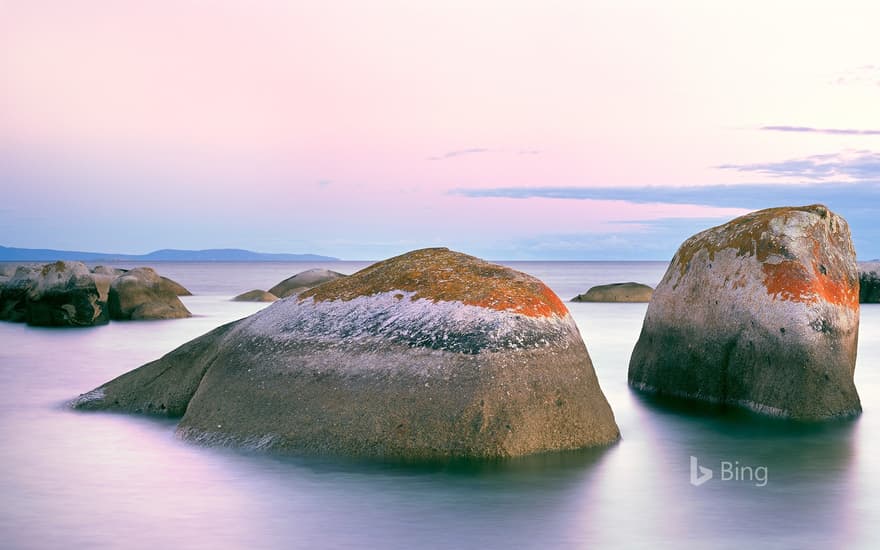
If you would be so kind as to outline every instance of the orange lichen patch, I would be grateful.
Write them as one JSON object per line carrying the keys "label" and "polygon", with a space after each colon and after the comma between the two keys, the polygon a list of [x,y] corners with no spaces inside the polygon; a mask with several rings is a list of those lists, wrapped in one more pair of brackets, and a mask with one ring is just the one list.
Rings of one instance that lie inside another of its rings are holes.
{"label": "orange lichen patch", "polygon": [[515,270],[443,248],[431,248],[418,250],[374,264],[348,277],[331,281],[299,294],[299,300],[312,297],[316,301],[345,300],[392,291],[403,291],[415,293],[413,298],[437,301],[454,301],[501,311],[509,311],[535,317],[558,315],[566,315],[568,311],[563,302],[540,280]]}
{"label": "orange lichen patch", "polygon": [[694,256],[703,249],[707,252],[709,260],[714,261],[716,252],[726,249],[734,249],[739,256],[754,256],[762,263],[771,255],[777,255],[786,258],[791,255],[782,241],[775,236],[770,228],[772,220],[780,218],[785,222],[791,215],[803,212],[815,214],[821,219],[826,219],[830,213],[826,206],[817,204],[799,207],[778,207],[756,211],[734,219],[724,224],[711,228],[692,237],[683,243],[675,256],[681,275],[685,273]]}
{"label": "orange lichen patch", "polygon": [[858,284],[844,279],[837,280],[825,274],[821,273],[820,264],[814,262],[811,274],[804,265],[798,262],[785,261],[777,264],[763,264],[764,281],[768,294],[778,297],[784,300],[811,304],[821,301],[853,309],[858,309]]}
{"label": "orange lichen patch", "polygon": [[[768,294],[783,300],[810,303],[821,301],[850,308],[858,307],[858,285],[854,251],[846,222],[821,204],[801,207],[772,208],[751,213],[695,235],[681,246],[674,261],[683,277],[699,253],[709,262],[713,262],[720,251],[731,251],[741,257],[752,257],[762,265],[764,282]],[[744,282],[740,279],[733,282],[733,289],[742,287]]]}

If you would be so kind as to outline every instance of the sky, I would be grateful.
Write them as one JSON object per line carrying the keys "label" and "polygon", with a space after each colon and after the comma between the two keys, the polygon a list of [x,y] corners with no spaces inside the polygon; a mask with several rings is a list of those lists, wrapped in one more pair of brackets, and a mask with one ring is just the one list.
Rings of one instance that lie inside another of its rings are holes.
{"label": "sky", "polygon": [[401,0],[341,1],[121,0],[0,0],[0,246],[136,253],[165,248],[245,248],[258,251],[323,254],[348,259],[379,259],[425,246],[444,246],[491,259],[669,259],[687,236],[757,208],[822,202],[849,220],[859,259],[880,258],[880,3],[872,1],[633,1]]}

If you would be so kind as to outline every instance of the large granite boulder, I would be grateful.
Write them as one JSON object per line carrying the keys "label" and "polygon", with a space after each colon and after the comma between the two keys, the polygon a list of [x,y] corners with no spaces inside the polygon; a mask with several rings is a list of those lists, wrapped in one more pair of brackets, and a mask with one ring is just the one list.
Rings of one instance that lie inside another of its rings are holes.
{"label": "large granite boulder", "polygon": [[279,299],[278,297],[271,293],[259,289],[255,289],[238,295],[233,298],[232,301],[249,302],[273,302]]}
{"label": "large granite boulder", "polygon": [[109,308],[111,318],[115,320],[140,320],[173,319],[191,317],[190,313],[177,296],[179,289],[169,284],[167,279],[158,275],[152,268],[141,267],[129,270],[111,281],[109,296]]}
{"label": "large granite boulder", "polygon": [[72,262],[58,261],[23,275],[31,282],[20,281],[21,288],[27,287],[25,303],[25,319],[28,324],[38,326],[90,326],[107,323],[109,319],[106,308],[109,286],[109,282],[95,279],[88,268],[82,262]]}
{"label": "large granite boulder", "polygon": [[346,278],[340,278],[274,304],[249,317],[221,327],[76,399],[72,405],[81,409],[108,409],[182,417],[177,433],[184,438],[208,444],[226,444],[303,453],[320,453],[412,459],[458,456],[497,457],[608,444],[620,437],[613,414],[600,388],[584,343],[566,307],[546,285],[531,276],[446,249],[423,249],[380,262]]}
{"label": "large granite boulder", "polygon": [[859,322],[858,277],[853,246],[847,221],[820,205],[757,211],[691,237],[679,248],[649,305],[640,336],[631,358],[628,378],[631,386],[646,392],[747,408],[763,414],[807,420],[850,416],[860,413],[860,401],[853,382]]}
{"label": "large granite boulder", "polygon": [[279,298],[284,298],[304,291],[325,283],[345,276],[346,275],[325,269],[311,269],[297,274],[284,280],[270,288],[268,292]]}
{"label": "large granite boulder", "polygon": [[653,290],[650,286],[633,282],[628,282],[624,283],[617,283],[602,285],[591,287],[588,291],[573,298],[571,302],[650,302],[652,296]]}

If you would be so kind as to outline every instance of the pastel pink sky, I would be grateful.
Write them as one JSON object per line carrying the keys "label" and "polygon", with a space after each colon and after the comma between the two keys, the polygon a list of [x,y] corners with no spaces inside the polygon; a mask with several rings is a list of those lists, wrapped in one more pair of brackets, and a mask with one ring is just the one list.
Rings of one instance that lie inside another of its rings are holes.
{"label": "pastel pink sky", "polygon": [[[542,257],[542,252],[517,248],[523,240],[550,242],[553,235],[583,235],[585,255],[595,242],[650,241],[650,221],[696,219],[692,232],[747,210],[741,207],[613,200],[474,198],[457,191],[486,188],[676,186],[757,182],[757,173],[717,168],[876,148],[880,136],[761,131],[767,125],[880,129],[877,23],[880,7],[876,2],[807,3],[803,2],[372,1],[366,2],[52,1],[0,1],[0,167],[7,203],[2,207],[1,245],[142,252],[157,248],[241,247],[265,251],[312,252],[351,258],[375,258],[421,246],[444,244],[492,257]],[[671,253],[665,241],[643,254],[663,259]],[[797,183],[797,175],[772,181]]]}

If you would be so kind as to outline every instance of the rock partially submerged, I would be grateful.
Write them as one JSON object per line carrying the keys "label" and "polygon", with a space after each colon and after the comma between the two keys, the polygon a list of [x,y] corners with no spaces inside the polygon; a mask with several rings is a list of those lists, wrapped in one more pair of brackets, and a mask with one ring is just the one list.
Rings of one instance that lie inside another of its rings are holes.
{"label": "rock partially submerged", "polygon": [[26,272],[19,288],[27,288],[25,296],[25,320],[28,324],[38,326],[90,326],[107,323],[109,319],[106,310],[109,282],[94,279],[88,268],[80,262],[70,262],[61,261],[51,264],[47,264],[38,270]]}
{"label": "rock partially submerged", "polygon": [[170,284],[168,279],[160,276],[152,268],[142,267],[129,270],[112,280],[109,291],[109,308],[111,318],[115,320],[141,320],[174,319],[191,317],[191,314],[178,298],[179,289],[177,283]]}
{"label": "rock partially submerged", "polygon": [[233,298],[232,301],[251,302],[273,302],[279,299],[278,297],[271,293],[259,289],[255,289],[238,295]]}
{"label": "rock partially submerged", "polygon": [[311,269],[297,274],[282,281],[271,288],[267,291],[279,298],[285,298],[292,295],[297,294],[322,284],[345,276],[346,275],[325,269]]}
{"label": "rock partially submerged", "polygon": [[107,409],[181,417],[178,435],[198,442],[278,449],[285,451],[415,459],[458,456],[499,457],[608,444],[620,437],[611,409],[601,391],[588,354],[573,319],[557,296],[537,278],[445,249],[422,249],[375,264],[351,276],[332,281],[273,305],[245,319],[221,327],[78,398],[73,405],[81,409]]}
{"label": "rock partially submerged", "polygon": [[[0,320],[20,322],[44,326],[89,326],[106,323],[109,319],[150,319],[190,317],[189,313],[176,295],[189,295],[188,291],[176,282],[157,275],[150,267],[130,270],[101,266],[89,270],[83,263],[60,261],[42,266],[18,265],[11,277],[0,276]],[[11,267],[6,264],[1,272],[10,273]]]}
{"label": "rock partially submerged", "polygon": [[592,287],[585,293],[579,295],[572,299],[572,302],[650,302],[652,296],[653,290],[650,286],[634,282],[626,282],[601,285]]}
{"label": "rock partially submerged", "polygon": [[846,221],[823,206],[776,208],[755,212],[693,236],[680,247],[654,294],[629,366],[629,385],[645,392],[744,407],[764,414],[808,420],[850,416],[860,413],[860,401],[853,382],[859,322],[858,279],[854,250]]}

